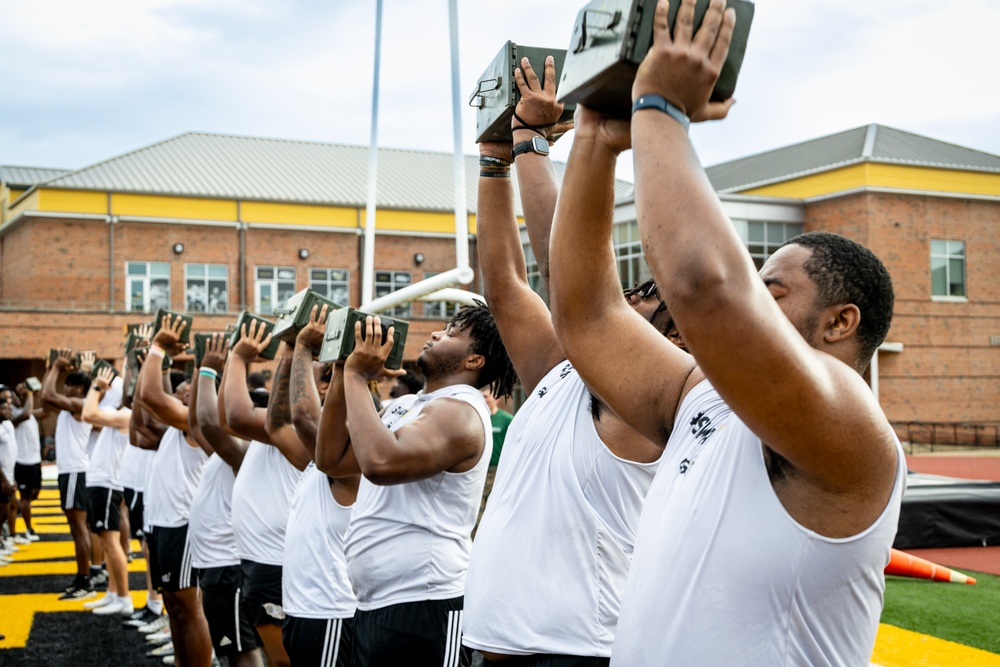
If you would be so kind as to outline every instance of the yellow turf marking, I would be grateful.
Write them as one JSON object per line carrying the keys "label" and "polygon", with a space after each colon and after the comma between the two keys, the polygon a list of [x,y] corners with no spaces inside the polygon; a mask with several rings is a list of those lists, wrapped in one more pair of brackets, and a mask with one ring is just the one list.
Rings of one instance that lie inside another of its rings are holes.
{"label": "yellow turf marking", "polygon": [[885,624],[880,624],[871,662],[882,667],[1000,667],[1000,655]]}
{"label": "yellow turf marking", "polygon": [[[76,562],[69,560],[51,562],[15,562],[0,568],[0,583],[3,576],[25,576],[48,575],[76,575]],[[138,557],[129,564],[128,572],[146,572],[145,559]]]}
{"label": "yellow turf marking", "polygon": [[[71,560],[75,559],[75,547],[72,541],[65,540],[63,541],[42,541],[33,543],[29,545],[20,545],[20,550],[10,557],[17,563],[60,558],[61,559]],[[141,546],[137,540],[132,540],[131,544],[134,556],[141,559]],[[0,570],[0,577],[6,575],[6,570]]]}
{"label": "yellow turf marking", "polygon": [[[82,606],[87,600],[58,600],[60,593],[47,593],[45,594],[28,594],[0,596],[0,626],[7,638],[0,640],[0,649],[13,648],[22,648],[26,646],[34,615],[41,612],[91,612]],[[131,595],[134,605],[139,609],[145,602],[146,591],[133,591]]]}

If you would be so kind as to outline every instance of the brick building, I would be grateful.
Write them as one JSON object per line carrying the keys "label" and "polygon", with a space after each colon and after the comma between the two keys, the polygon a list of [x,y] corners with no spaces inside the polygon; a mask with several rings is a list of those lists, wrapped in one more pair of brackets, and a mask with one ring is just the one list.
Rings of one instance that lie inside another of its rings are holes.
{"label": "brick building", "polygon": [[[360,299],[367,148],[353,146],[190,133],[74,171],[0,167],[0,380],[42,373],[40,359],[50,347],[67,344],[117,358],[124,323],[147,320],[147,311],[166,304],[175,310],[195,312],[195,330],[221,330],[244,307],[265,314],[290,293],[309,286],[356,305]],[[898,292],[894,325],[869,374],[873,388],[893,422],[1000,423],[1000,157],[874,124],[711,167],[708,175],[751,254],[759,264],[784,240],[802,231],[827,230],[842,233],[869,246],[886,262]],[[456,266],[450,154],[381,149],[376,242],[376,296]],[[629,183],[618,182],[615,239],[623,286],[649,276],[639,241]],[[395,312],[413,323],[405,357],[410,361],[446,313],[446,304],[414,303]],[[476,162],[471,155],[465,164],[472,264],[476,266],[475,240]]]}
{"label": "brick building", "polygon": [[[707,174],[758,265],[787,238],[803,231],[832,231],[848,236],[872,249],[884,261],[893,278],[896,294],[894,321],[887,340],[873,361],[868,378],[890,420],[896,423],[902,435],[908,422],[936,422],[943,431],[964,423],[978,428],[965,428],[966,442],[979,436],[994,442],[1000,422],[1000,157],[873,124],[711,167]],[[630,234],[620,233],[622,250],[638,251],[633,199],[619,199],[616,219]],[[623,275],[631,270],[628,262],[621,263]]]}

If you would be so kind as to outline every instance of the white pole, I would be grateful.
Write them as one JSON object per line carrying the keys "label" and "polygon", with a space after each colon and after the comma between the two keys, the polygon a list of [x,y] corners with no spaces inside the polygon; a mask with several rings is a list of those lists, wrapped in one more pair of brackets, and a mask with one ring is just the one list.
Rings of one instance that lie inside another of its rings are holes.
{"label": "white pole", "polygon": [[379,312],[397,305],[418,299],[423,296],[451,286],[457,283],[469,284],[474,276],[471,267],[462,267],[447,271],[395,291],[382,297],[362,303],[360,310],[367,312]]}
{"label": "white pole", "polygon": [[[462,131],[461,114],[463,107],[460,85],[457,0],[449,0],[450,44],[451,60],[454,148],[454,162],[456,267],[460,269],[470,267],[468,235],[469,236],[464,157],[462,147]],[[463,276],[462,284],[469,284],[475,276],[470,272]]]}
{"label": "white pole", "polygon": [[870,383],[871,389],[877,402],[879,399],[879,351],[876,349],[872,357],[870,365]]}
{"label": "white pole", "polygon": [[362,303],[371,301],[374,294],[374,250],[376,213],[378,145],[377,140],[381,42],[382,28],[382,0],[376,0],[376,13],[375,46],[370,140],[369,155],[368,183],[362,269],[362,290],[361,299]]}

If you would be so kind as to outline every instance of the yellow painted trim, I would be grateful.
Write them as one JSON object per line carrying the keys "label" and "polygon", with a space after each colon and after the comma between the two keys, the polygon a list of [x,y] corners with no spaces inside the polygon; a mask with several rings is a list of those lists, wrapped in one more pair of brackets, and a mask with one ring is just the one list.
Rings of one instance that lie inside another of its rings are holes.
{"label": "yellow painted trim", "polygon": [[38,189],[38,210],[52,212],[78,213],[103,215],[108,213],[107,194],[102,192],[73,190]]}
{"label": "yellow painted trim", "polygon": [[27,190],[22,190],[8,189],[9,194],[8,201],[14,201],[23,194]]}
{"label": "yellow painted trim", "polygon": [[[27,643],[35,614],[55,612],[91,612],[82,606],[85,601],[77,600],[58,600],[60,593],[0,595],[0,625],[3,629],[4,639],[0,641],[0,649],[17,648],[24,648]],[[129,592],[136,609],[140,608],[146,602],[146,590]]]}
{"label": "yellow painted trim", "polygon": [[234,200],[148,195],[113,193],[111,205],[113,214],[121,216],[132,216],[193,219],[194,220],[237,221],[237,204]]}
{"label": "yellow painted trim", "polygon": [[6,215],[6,220],[9,220],[19,214],[27,210],[37,210],[38,206],[39,194],[37,190],[30,194],[24,199],[19,202],[14,206],[8,208]]}
{"label": "yellow painted trim", "polygon": [[[383,231],[404,231],[438,233],[454,233],[455,227],[455,220],[454,213],[428,212],[393,210],[377,210],[376,215],[376,230]],[[362,228],[366,223],[366,212],[362,211],[360,215]]]}
{"label": "yellow painted trim", "polygon": [[349,228],[357,228],[357,208],[322,206],[314,205],[243,201],[241,205],[241,219],[247,223],[260,223]]}
{"label": "yellow painted trim", "polygon": [[990,196],[1000,196],[1000,174],[877,163],[864,163],[789,180],[779,183],[740,191],[740,194],[802,199],[831,194],[864,187],[925,191]]}
{"label": "yellow painted trim", "polygon": [[880,623],[871,662],[880,667],[972,667],[1000,667],[1000,655],[941,639]]}

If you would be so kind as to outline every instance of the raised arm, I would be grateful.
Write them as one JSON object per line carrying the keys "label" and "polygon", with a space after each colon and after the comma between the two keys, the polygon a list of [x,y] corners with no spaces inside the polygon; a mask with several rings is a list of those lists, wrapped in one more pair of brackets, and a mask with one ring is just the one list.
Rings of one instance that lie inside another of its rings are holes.
{"label": "raised arm", "polygon": [[299,470],[304,470],[313,457],[300,440],[293,425],[290,401],[290,377],[294,348],[282,342],[278,365],[272,385],[272,390],[267,409],[265,426],[272,445],[276,446],[287,460]]}
{"label": "raised arm", "polygon": [[325,473],[333,477],[351,476],[360,474],[361,470],[352,447],[349,428],[347,422],[347,407],[344,383],[344,368],[342,364],[335,364],[325,400],[322,407],[319,431],[316,442],[315,459],[317,467]]}
{"label": "raised arm", "polygon": [[56,388],[59,376],[65,373],[71,362],[71,350],[65,349],[60,349],[58,355],[51,366],[47,369],[43,379],[43,383],[40,400],[46,405],[57,411],[63,410],[73,413],[77,418],[81,415],[83,407],[83,398],[71,397],[58,392]]}
{"label": "raised arm", "polygon": [[[619,153],[629,147],[629,125],[578,106],[576,135],[565,174],[551,239],[553,317],[563,349],[588,386],[625,421],[652,442],[665,443],[672,429],[673,417],[684,386],[694,366],[693,360],[647,323],[624,299],[612,243],[615,162]],[[650,372],[653,362],[660,371]]]}
{"label": "raised arm", "polygon": [[[660,290],[700,367],[723,398],[764,443],[787,460],[795,470],[834,497],[871,497],[879,513],[891,488],[898,459],[888,424],[858,371],[868,363],[843,352],[853,346],[861,314],[855,303],[836,302],[817,309],[819,294],[804,265],[811,252],[799,245],[777,251],[758,276],[745,248],[719,203],[683,127],[673,117],[652,108],[635,112],[632,125],[635,148],[636,206],[644,250],[655,277],[664,281]],[[634,79],[633,97],[660,95],[694,120],[725,116],[729,106],[707,101],[726,57],[735,18],[718,0],[713,1],[698,32],[692,36],[691,23],[682,20],[694,12],[692,1],[684,0],[679,11],[676,36],[671,39],[665,3],[656,8],[654,44]]]}
{"label": "raised arm", "polygon": [[248,332],[247,325],[243,325],[240,338],[230,355],[224,378],[225,385],[222,396],[224,405],[225,422],[230,432],[249,440],[255,440],[267,444],[271,443],[266,427],[266,409],[254,407],[247,388],[247,365],[269,346],[271,338],[269,334],[265,336],[264,327],[255,321],[250,323]]}
{"label": "raised arm", "polygon": [[171,323],[171,315],[165,315],[140,372],[141,381],[137,386],[136,392],[145,410],[151,413],[164,424],[186,432],[188,428],[188,409],[181,400],[166,391],[164,387],[164,375],[161,366],[164,355],[180,353],[186,348],[180,341],[180,333],[185,325],[184,321],[178,317]]}
{"label": "raised arm", "polygon": [[297,335],[293,354],[290,381],[291,416],[296,435],[314,458],[321,411],[321,401],[314,370],[314,355],[319,353],[325,334],[327,318],[327,306],[323,305],[318,314],[315,305],[310,314],[310,321]]}
{"label": "raised arm", "polygon": [[19,411],[13,415],[11,420],[14,426],[17,426],[31,417],[34,411],[34,393],[29,389],[25,383],[21,383],[14,389],[23,399]]}
{"label": "raised arm", "polygon": [[217,384],[216,377],[224,371],[227,343],[225,336],[215,334],[206,344],[206,348],[202,363],[202,369],[211,371],[211,373],[199,373],[197,379],[198,389],[196,399],[197,421],[202,435],[220,457],[237,473],[244,459],[248,446],[247,441],[231,436],[220,423],[218,407]]}
{"label": "raised arm", "polygon": [[100,370],[94,379],[86,396],[82,414],[83,421],[99,427],[108,427],[117,429],[125,433],[129,428],[131,417],[131,411],[127,408],[120,408],[113,411],[99,409],[99,402],[110,386],[114,378],[114,373],[110,368],[106,367]]}
{"label": "raised arm", "polygon": [[206,455],[210,456],[215,452],[214,448],[204,435],[198,420],[198,402],[199,382],[201,367],[194,368],[194,376],[191,381],[191,385],[188,409],[188,432],[190,435]]}

